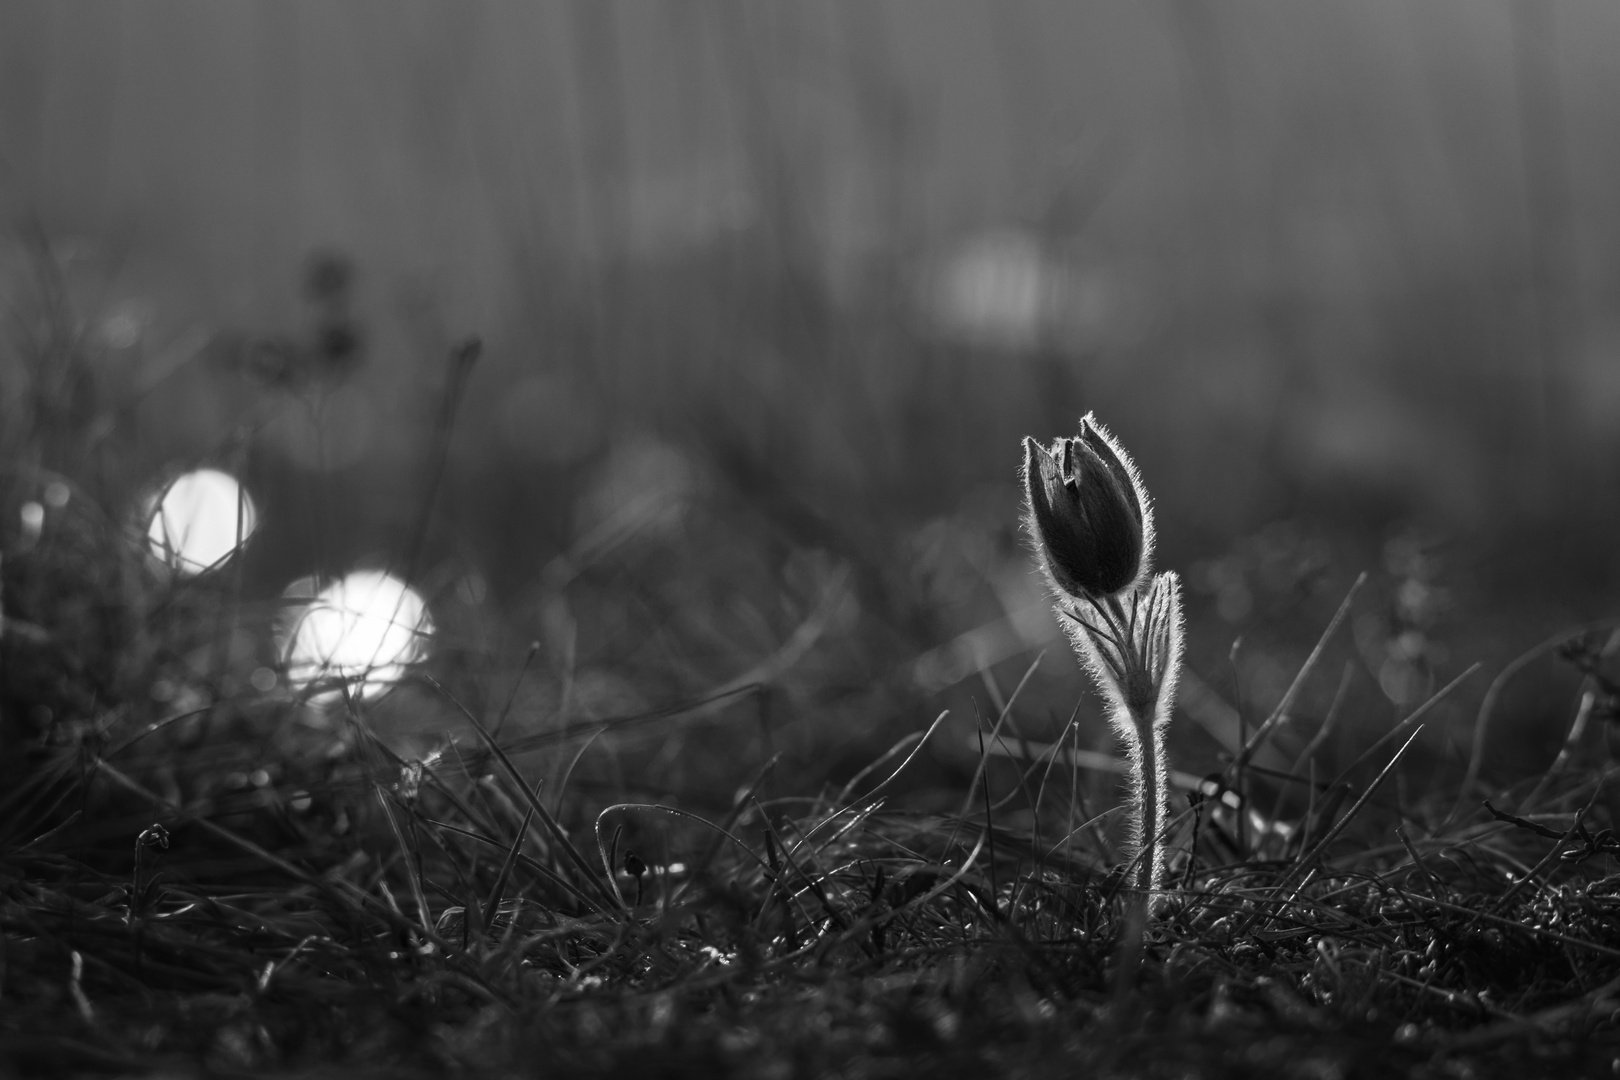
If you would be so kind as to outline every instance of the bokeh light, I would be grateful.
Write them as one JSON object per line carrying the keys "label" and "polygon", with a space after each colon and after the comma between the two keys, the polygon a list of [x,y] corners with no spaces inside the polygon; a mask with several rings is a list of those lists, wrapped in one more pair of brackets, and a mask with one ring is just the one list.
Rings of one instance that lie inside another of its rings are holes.
{"label": "bokeh light", "polygon": [[27,500],[19,508],[20,536],[18,551],[30,549],[38,540],[43,530],[46,515],[44,506],[37,501]]}
{"label": "bokeh light", "polygon": [[[408,666],[424,658],[434,627],[423,598],[401,580],[380,570],[356,571],[315,592],[307,578],[288,588],[288,596],[309,598],[296,614],[282,646],[290,684],[301,689],[326,683],[346,683],[363,698],[379,697],[403,677]],[[336,696],[340,689],[335,685],[318,691],[315,700]]]}
{"label": "bokeh light", "polygon": [[192,576],[219,565],[244,544],[257,526],[257,511],[251,498],[233,476],[215,469],[201,469],[179,476],[151,500],[147,537],[152,554],[176,572]]}
{"label": "bokeh light", "polygon": [[1009,349],[1026,349],[1039,343],[1065,289],[1063,269],[1051,260],[1037,235],[1014,229],[994,229],[968,237],[944,262],[931,281],[932,295],[927,300],[937,329],[947,336],[978,344]]}
{"label": "bokeh light", "polygon": [[694,464],[680,449],[653,436],[643,435],[626,441],[615,447],[594,475],[593,482],[576,503],[575,518],[577,532],[594,537],[598,542],[638,535],[667,536],[677,529],[689,510],[697,490],[699,478]]}

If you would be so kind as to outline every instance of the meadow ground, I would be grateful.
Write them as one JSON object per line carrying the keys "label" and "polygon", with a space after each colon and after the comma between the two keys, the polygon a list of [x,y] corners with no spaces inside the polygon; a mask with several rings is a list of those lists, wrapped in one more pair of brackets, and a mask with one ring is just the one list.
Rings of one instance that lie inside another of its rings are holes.
{"label": "meadow ground", "polygon": [[[917,651],[930,630],[902,632],[893,566],[802,553],[784,540],[830,525],[710,491],[674,528],[656,514],[549,565],[537,601],[548,639],[514,643],[456,607],[491,602],[453,573],[430,596],[438,637],[380,685],[356,669],[298,670],[296,598],[251,600],[238,553],[202,570],[105,505],[90,485],[26,460],[8,473],[4,635],[5,783],[0,796],[0,1062],[10,1075],[289,1075],[880,1076],[1449,1077],[1610,1075],[1620,1069],[1620,897],[1607,744],[1620,694],[1609,663],[1612,623],[1569,628],[1494,673],[1458,663],[1419,689],[1344,655],[1368,590],[1313,587],[1271,644],[1298,662],[1269,701],[1213,710],[1208,684],[1187,707],[1237,719],[1234,744],[1172,747],[1186,768],[1202,753],[1212,771],[1178,780],[1166,898],[1145,921],[1123,885],[1117,770],[1077,671],[1028,646],[940,675],[960,655]],[[1488,787],[1487,753],[1525,672],[1561,668],[1580,688],[1556,753]],[[433,451],[442,457],[455,423],[448,407]],[[616,682],[588,657],[623,659]]]}
{"label": "meadow ground", "polygon": [[[375,1075],[900,1076],[925,1068],[941,1076],[1608,1076],[1620,1052],[1620,898],[1599,768],[1550,772],[1481,802],[1454,790],[1402,802],[1388,781],[1417,723],[1404,724],[1334,779],[1298,763],[1312,793],[1296,830],[1254,833],[1220,797],[1197,800],[1177,820],[1169,897],[1145,925],[1133,919],[1109,845],[1068,766],[1011,748],[1014,771],[976,774],[951,809],[908,809],[883,797],[928,741],[919,731],[839,788],[788,791],[765,766],[724,812],[705,817],[672,803],[606,801],[560,782],[541,788],[485,733],[427,761],[402,761],[368,728],[364,703],[333,704],[343,736],[321,728],[288,733],[293,700],[234,701],[231,738],[175,739],[197,714],[132,725],[102,716],[16,752],[4,802],[2,1059],[11,1075]],[[1265,770],[1229,774],[1235,790],[1256,790]],[[1013,699],[983,738],[1003,742]]]}

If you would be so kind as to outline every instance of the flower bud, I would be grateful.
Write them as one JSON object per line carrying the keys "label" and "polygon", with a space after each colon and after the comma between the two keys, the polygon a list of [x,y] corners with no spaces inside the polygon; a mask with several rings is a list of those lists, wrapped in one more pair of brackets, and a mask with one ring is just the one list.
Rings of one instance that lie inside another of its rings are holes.
{"label": "flower bud", "polygon": [[1049,450],[1030,438],[1025,439],[1024,477],[1028,526],[1036,540],[1043,567],[1057,589],[1076,597],[1095,599],[1118,594],[1136,586],[1151,560],[1152,530],[1151,511],[1130,458],[1089,413],[1082,419],[1079,438],[1058,438]]}

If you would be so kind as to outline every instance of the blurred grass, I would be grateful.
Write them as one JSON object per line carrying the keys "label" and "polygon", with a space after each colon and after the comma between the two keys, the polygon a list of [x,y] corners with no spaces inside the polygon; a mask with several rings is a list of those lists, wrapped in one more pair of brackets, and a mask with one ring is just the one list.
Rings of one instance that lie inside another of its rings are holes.
{"label": "blurred grass", "polygon": [[[1275,771],[1293,764],[1334,709],[1342,719],[1315,759],[1332,776],[1476,660],[1493,672],[1552,632],[1613,613],[1617,397],[1612,269],[1616,161],[1606,131],[1612,14],[1556,3],[1542,22],[1511,6],[1160,9],[941,6],[444,8],[406,4],[397,17],[311,5],[174,7],[145,20],[25,3],[0,10],[0,148],[11,229],[0,252],[8,336],[0,354],[0,585],[7,616],[1,694],[10,777],[40,776],[41,821],[68,813],[67,760],[155,724],[137,781],[174,804],[252,820],[266,846],[326,866],[396,837],[367,793],[411,760],[441,760],[451,778],[480,744],[462,709],[501,732],[528,780],[571,793],[551,807],[575,833],[611,801],[667,802],[717,818],[774,754],[762,799],[822,798],[947,708],[948,725],[890,792],[907,813],[957,814],[980,765],[974,732],[1006,713],[1009,737],[1109,754],[1108,736],[1049,617],[1016,525],[1017,438],[1063,432],[1094,408],[1134,451],[1159,505],[1162,563],[1187,572],[1191,671],[1170,753],[1178,770],[1211,773],[1274,707],[1359,572],[1372,577],[1275,737]],[[287,688],[274,634],[288,581],[362,565],[412,569],[439,627],[426,674],[361,710],[369,734]],[[263,529],[223,571],[182,582],[158,573],[138,548],[141,500],[164,475],[205,462],[240,475],[260,506]],[[1546,650],[1495,697],[1483,779],[1532,783],[1554,758],[1595,677]],[[1485,677],[1444,699],[1391,782],[1402,808],[1451,795],[1466,763]],[[123,803],[76,826],[77,858],[116,878],[140,810]],[[487,344],[443,450],[434,443],[454,343],[476,330]],[[1257,771],[1250,794],[1291,822],[1312,812],[1306,788]],[[227,847],[188,855],[194,875],[263,873]],[[1098,811],[1116,803],[1116,776],[1075,772],[1072,797]],[[54,481],[72,492],[32,536],[22,512]],[[354,271],[341,302],[311,287],[312,272],[338,264]],[[630,816],[623,842],[644,854],[670,838]],[[1609,723],[1599,722],[1579,750],[1587,769],[1606,759]],[[985,766],[998,793],[1024,774],[1000,755]],[[410,875],[393,863],[374,876],[402,896]],[[255,689],[259,668],[282,671],[272,692]],[[481,889],[496,867],[467,856]],[[1039,829],[1016,805],[999,821]]]}
{"label": "blurred grass", "polygon": [[[631,709],[725,681],[792,632],[827,575],[845,574],[851,599],[802,689],[903,687],[902,702],[989,672],[1015,679],[1026,651],[1054,640],[1014,532],[1010,446],[1097,409],[1134,448],[1161,502],[1166,563],[1193,569],[1195,667],[1224,709],[1264,710],[1356,572],[1376,575],[1350,654],[1364,688],[1396,710],[1476,657],[1501,663],[1544,633],[1610,609],[1616,421],[1602,252],[1616,211],[1595,126],[1612,72],[1591,60],[1619,29],[1590,9],[1330,7],[1309,18],[1282,8],[1067,11],[1044,7],[654,8],[578,5],[535,11],[407,5],[389,22],[308,5],[177,7],[138,24],[73,7],[21,4],[4,14],[16,61],[0,107],[14,230],[4,265],[16,332],[5,369],[7,454],[66,474],[116,519],[160,473],[203,460],[240,472],[267,514],[237,583],[258,604],[301,576],[408,559],[450,342],[477,329],[490,346],[468,389],[420,570],[444,629],[440,660],[497,683],[537,639],[552,702],[577,668],[578,709]],[[353,339],[341,373],[298,386],[265,378],[265,363],[318,355],[335,327]],[[857,734],[895,722],[887,691],[817,730]],[[341,301],[323,300],[299,282],[321,260],[354,268]],[[1065,658],[1041,673],[1034,696],[1065,716],[1074,675]],[[1502,738],[1550,754],[1536,706]],[[646,520],[613,520],[619,502],[650,499]]]}

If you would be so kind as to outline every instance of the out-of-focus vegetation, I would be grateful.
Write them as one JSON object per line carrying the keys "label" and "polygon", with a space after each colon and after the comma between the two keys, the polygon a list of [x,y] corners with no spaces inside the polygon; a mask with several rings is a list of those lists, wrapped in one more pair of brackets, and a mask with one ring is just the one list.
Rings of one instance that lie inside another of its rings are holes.
{"label": "out-of-focus vegetation", "polygon": [[[60,4],[11,4],[0,16],[5,288],[13,330],[3,369],[6,454],[78,484],[112,520],[135,514],[182,470],[208,464],[241,475],[261,515],[234,582],[252,604],[367,566],[410,574],[437,617],[436,661],[470,688],[522,676],[516,724],[631,712],[749,674],[805,631],[779,682],[802,705],[800,750],[879,738],[926,715],[928,697],[999,696],[1055,633],[1012,522],[1017,437],[1067,431],[1084,408],[1104,414],[1134,447],[1160,500],[1164,557],[1192,586],[1192,711],[1205,722],[1180,752],[1202,769],[1250,712],[1269,708],[1355,573],[1376,575],[1353,621],[1350,691],[1397,715],[1472,660],[1502,661],[1550,630],[1609,610],[1620,388],[1612,289],[1620,150],[1606,137],[1620,15],[1579,5],[1120,5],[575,5],[178,5],[144,13]],[[1498,729],[1502,744],[1550,756],[1565,709],[1549,666]],[[488,347],[443,430],[450,344],[475,329]],[[1065,716],[1077,681],[1061,650],[1043,663],[1029,698]],[[235,649],[261,666],[278,655],[268,613],[239,625]],[[431,710],[404,725],[430,743],[453,719]],[[1452,726],[1426,752],[1457,761],[1467,732]],[[11,503],[44,506],[25,483]]]}
{"label": "out-of-focus vegetation", "polygon": [[[1029,961],[1005,1022],[1040,1030],[1056,1000],[1093,1018],[1120,977],[1114,917],[1106,817],[1052,867],[1053,835],[1118,802],[1109,733],[1061,639],[1017,525],[1019,437],[1064,434],[1093,409],[1130,445],[1158,502],[1159,562],[1187,580],[1188,658],[1169,754],[1184,780],[1223,768],[1268,714],[1280,721],[1235,778],[1252,806],[1187,839],[1185,919],[1148,943],[1170,1018],[1189,1016],[1162,955],[1182,943],[1245,940],[1257,920],[1342,911],[1308,847],[1388,758],[1361,756],[1426,701],[1426,723],[1364,818],[1399,807],[1418,842],[1335,864],[1335,872],[1421,875],[1435,902],[1588,925],[1608,896],[1491,892],[1547,817],[1568,863],[1612,856],[1612,836],[1579,836],[1577,811],[1614,815],[1593,766],[1608,760],[1613,624],[1547,638],[1614,611],[1620,438],[1620,148],[1611,135],[1620,9],[1560,2],[1291,4],[579,3],[545,5],[220,3],[134,8],[20,1],[0,8],[0,705],[8,932],[27,923],[29,978],[71,951],[72,980],[39,1008],[94,1008],[147,976],[142,932],[173,915],[187,994],[349,933],[309,984],[407,998],[440,981],[529,1007],[602,967],[623,1016],[638,1016],[649,928],[684,936],[674,978],[689,990],[737,960],[771,978],[852,942],[879,968],[886,949],[966,949],[988,922]],[[1285,946],[1354,1026],[1389,952],[1417,1001],[1435,976],[1400,909],[1372,907],[1355,964],[1313,938]],[[717,862],[699,826],[624,812],[605,873],[579,860],[598,812],[617,801],[665,802],[755,831]],[[715,867],[692,925],[641,912],[646,865]],[[1445,817],[1465,766],[1483,783],[1524,781],[1519,820]],[[211,954],[199,914],[239,884],[269,922]],[[1544,971],[1528,929],[1507,950],[1560,1024],[1560,979],[1608,976],[1593,962]],[[892,768],[881,753],[948,715],[892,785],[893,819],[845,803]],[[1226,986],[1264,997],[1263,958],[1242,954],[1229,985],[1199,967],[1198,1008],[1227,1008]],[[1007,919],[1088,942],[1056,975],[998,920]],[[295,1060],[283,1033],[243,1035],[225,1018],[223,1062]],[[519,926],[567,940],[554,959],[467,944]],[[139,828],[167,814],[183,888],[165,895],[145,873],[169,839]],[[853,839],[821,847],[853,862],[813,866],[815,817],[846,814]],[[409,981],[389,972],[412,948],[460,938]],[[132,934],[101,954],[73,934],[122,919]],[[1498,986],[1456,945],[1456,992]],[[1280,708],[1323,629],[1353,591],[1342,625]],[[1493,846],[1466,868],[1432,864],[1451,843]],[[902,945],[872,928],[927,908]],[[799,814],[784,877],[782,837],[757,838]],[[222,496],[226,516],[199,525],[188,515]]]}
{"label": "out-of-focus vegetation", "polygon": [[[417,558],[453,654],[516,657],[538,638],[552,667],[576,666],[574,707],[609,711],[724,677],[781,637],[836,583],[851,594],[833,637],[850,642],[830,682],[860,686],[918,664],[930,691],[985,665],[1022,657],[1054,634],[1011,528],[1016,437],[1067,430],[1088,407],[1109,418],[1137,452],[1163,506],[1164,553],[1195,588],[1194,664],[1228,698],[1275,701],[1297,657],[1288,644],[1318,624],[1361,569],[1379,574],[1378,598],[1357,618],[1357,661],[1374,693],[1403,708],[1468,658],[1498,658],[1571,619],[1603,613],[1613,590],[1611,521],[1620,425],[1612,241],[1620,222],[1610,46],[1620,17],[1599,5],[174,5],[139,13],[91,5],[11,4],[0,15],[0,197],[9,223],[4,265],[14,317],[71,321],[51,371],[26,378],[8,351],[4,424],[13,453],[30,408],[54,457],[38,463],[101,478],[119,500],[193,463],[236,466],[265,510],[244,577],[247,595],[266,600],[307,575]],[[488,342],[450,446],[447,481],[422,551],[413,542],[449,343],[473,329]],[[1225,670],[1228,645],[1242,634],[1240,695]]]}

